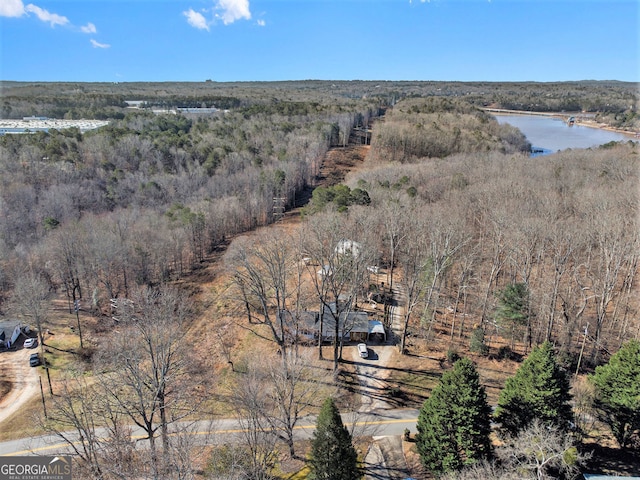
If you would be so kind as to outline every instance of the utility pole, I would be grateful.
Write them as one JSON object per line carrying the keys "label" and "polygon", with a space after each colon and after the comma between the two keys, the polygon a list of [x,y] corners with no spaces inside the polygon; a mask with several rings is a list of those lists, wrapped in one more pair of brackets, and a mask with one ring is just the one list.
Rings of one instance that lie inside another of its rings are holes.
{"label": "utility pole", "polygon": [[286,198],[282,197],[273,197],[273,211],[274,221],[277,222],[281,220],[284,216],[285,210],[285,206]]}
{"label": "utility pole", "polygon": [[584,327],[584,331],[583,335],[584,335],[580,353],[575,374],[575,376],[577,376],[579,372],[580,367],[583,354],[585,346],[588,333],[588,324]]}
{"label": "utility pole", "polygon": [[39,377],[39,381],[41,396],[44,413],[45,419],[48,418],[47,413],[45,399],[42,382],[42,379],[40,375]]}
{"label": "utility pole", "polygon": [[81,326],[79,319],[80,300],[75,300],[74,303],[74,309],[76,314],[78,331],[79,335],[80,343],[80,347],[83,348],[83,342]]}

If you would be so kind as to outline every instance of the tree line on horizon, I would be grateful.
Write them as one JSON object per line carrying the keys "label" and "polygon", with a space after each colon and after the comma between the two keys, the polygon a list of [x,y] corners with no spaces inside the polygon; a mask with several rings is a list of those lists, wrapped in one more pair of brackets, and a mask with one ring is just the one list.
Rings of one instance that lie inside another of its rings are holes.
{"label": "tree line on horizon", "polygon": [[446,82],[424,81],[330,81],[306,80],[271,82],[150,82],[94,83],[72,82],[18,82],[0,81],[3,100],[0,110],[1,118],[20,118],[33,115],[67,118],[121,119],[126,113],[125,100],[143,100],[150,106],[173,108],[203,106],[225,109],[249,107],[253,105],[277,102],[314,102],[340,104],[366,99],[376,102],[379,106],[392,106],[402,99],[417,97],[463,98],[476,106],[542,112],[589,112],[597,114],[596,119],[611,126],[638,131],[640,125],[637,109],[638,99],[637,84],[630,82],[608,81],[532,82]]}

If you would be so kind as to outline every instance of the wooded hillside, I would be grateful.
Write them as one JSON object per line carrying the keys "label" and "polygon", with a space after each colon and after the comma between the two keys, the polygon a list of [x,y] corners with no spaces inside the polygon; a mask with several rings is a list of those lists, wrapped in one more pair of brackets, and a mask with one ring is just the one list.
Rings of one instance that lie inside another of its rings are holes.
{"label": "wooded hillside", "polygon": [[[295,447],[293,425],[322,395],[348,394],[339,318],[369,307],[389,327],[391,307],[398,307],[398,337],[391,336],[401,352],[426,361],[431,348],[455,357],[458,349],[495,362],[518,362],[537,346],[556,352],[562,372],[588,372],[607,362],[629,339],[640,337],[639,301],[636,275],[640,256],[638,143],[616,143],[531,158],[528,143],[519,130],[503,125],[479,108],[486,105],[534,110],[586,109],[626,127],[638,126],[632,85],[617,82],[577,82],[564,84],[442,83],[442,82],[304,82],[218,84],[21,84],[3,81],[3,115],[89,116],[111,119],[110,125],[85,133],[76,129],[0,136],[0,317],[36,322],[44,355],[42,328],[52,298],[68,305],[81,300],[83,315],[92,316],[81,348],[68,345],[46,353],[57,360],[68,353],[62,370],[79,374],[63,384],[55,411],[63,417],[41,428],[93,428],[106,423],[114,450],[80,454],[87,476],[139,476],[138,467],[159,478],[179,464],[187,468],[194,445],[171,436],[183,419],[221,411],[248,423],[240,470],[270,473],[277,445],[267,434],[274,427],[293,457]],[[328,317],[334,321],[327,343],[332,343],[333,369],[313,369],[310,343],[317,349],[320,335],[303,331],[304,320]],[[322,182],[321,169],[329,151],[348,153],[356,141],[367,156],[342,167],[350,171],[342,183]],[[227,250],[231,239],[282,219],[284,211],[302,206],[299,233],[259,231],[252,242],[242,237]],[[132,422],[139,424],[151,440],[149,451],[135,458],[130,433],[121,429]],[[214,264],[223,280],[208,292],[199,290],[200,275]],[[144,102],[176,113],[153,113],[151,108],[126,108],[125,99]],[[93,415],[90,427],[72,413],[74,405]],[[212,106],[220,110],[203,113],[182,113],[179,108]],[[225,371],[231,387],[210,380],[214,373]],[[264,357],[235,354],[266,345]],[[84,381],[84,372],[94,369],[95,383]],[[198,338],[208,336],[210,342],[200,347]],[[395,375],[405,374],[402,365],[393,368]],[[123,470],[105,473],[110,464]],[[93,436],[80,432],[89,445]]]}
{"label": "wooded hillside", "polygon": [[[385,232],[378,205],[390,211],[386,221],[400,221],[393,207],[417,211],[400,235],[407,238],[423,217],[430,235],[440,235],[428,226],[431,222],[455,231],[457,245],[436,283],[445,286],[425,309],[434,312],[465,300],[465,313],[492,324],[491,309],[496,293],[510,284],[526,284],[532,323],[528,327],[535,340],[555,338],[568,347],[591,317],[597,342],[605,329],[621,340],[633,330],[634,294],[633,282],[637,264],[637,161],[633,145],[563,153],[533,160],[519,154],[529,149],[525,138],[515,128],[500,124],[476,107],[478,94],[522,98],[544,94],[545,99],[574,97],[582,91],[590,98],[628,98],[627,84],[601,82],[558,84],[478,84],[423,82],[281,82],[266,84],[22,84],[4,82],[5,106],[17,101],[29,105],[28,113],[40,113],[54,103],[69,108],[119,104],[130,95],[166,106],[217,104],[232,110],[208,115],[157,115],[145,110],[129,110],[102,129],[82,134],[75,129],[28,135],[6,135],[0,139],[1,216],[0,221],[0,280],[8,294],[26,264],[43,272],[55,288],[93,292],[91,305],[97,314],[112,297],[126,296],[133,284],[152,285],[176,279],[199,264],[231,235],[270,223],[281,204],[288,209],[298,204],[315,184],[324,153],[333,145],[346,145],[354,126],[368,126],[391,102],[395,104],[382,122],[375,122],[369,159],[374,168],[351,180],[351,187],[370,197],[371,206],[359,209]],[[389,238],[382,234],[376,240],[387,264],[397,254],[389,252]],[[427,91],[437,96],[398,100]],[[431,243],[425,256],[438,251]],[[617,343],[608,338],[602,349]]]}

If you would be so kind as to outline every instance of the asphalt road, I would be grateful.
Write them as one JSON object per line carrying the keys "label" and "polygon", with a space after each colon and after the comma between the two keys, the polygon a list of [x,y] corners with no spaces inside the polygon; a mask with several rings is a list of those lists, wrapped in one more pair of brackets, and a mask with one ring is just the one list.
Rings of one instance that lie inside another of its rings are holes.
{"label": "asphalt road", "polygon": [[[346,413],[342,415],[345,425],[353,431],[355,436],[375,436],[402,435],[406,427],[415,433],[418,410],[414,409],[396,409],[376,412],[362,413]],[[9,441],[0,443],[0,456],[46,455],[63,454],[68,452],[70,447],[58,437],[51,435]],[[240,437],[242,430],[238,421],[234,419],[222,419],[210,421],[201,421],[188,427],[191,435],[197,435],[203,442],[220,443],[232,442]],[[316,419],[315,415],[303,418],[296,427],[296,434],[299,439],[305,439],[310,438],[315,427]],[[144,436],[141,431],[133,429],[133,438],[140,439]],[[77,434],[69,433],[70,438],[77,438]]]}

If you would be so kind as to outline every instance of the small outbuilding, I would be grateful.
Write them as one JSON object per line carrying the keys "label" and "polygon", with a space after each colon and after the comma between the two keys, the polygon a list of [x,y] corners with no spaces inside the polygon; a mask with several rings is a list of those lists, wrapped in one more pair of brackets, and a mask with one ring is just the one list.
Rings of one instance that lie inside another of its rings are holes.
{"label": "small outbuilding", "polygon": [[317,271],[317,275],[320,277],[328,277],[332,276],[333,272],[333,271],[330,265],[324,265]]}
{"label": "small outbuilding", "polygon": [[381,321],[375,320],[369,320],[368,325],[369,323],[368,334],[368,340],[372,340],[380,342],[386,342],[386,331]]}
{"label": "small outbuilding", "polygon": [[346,239],[339,241],[335,248],[335,253],[338,255],[344,255],[348,254],[355,258],[359,256],[362,250],[362,245],[359,243],[352,240]]}

